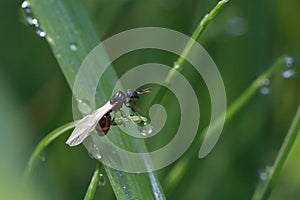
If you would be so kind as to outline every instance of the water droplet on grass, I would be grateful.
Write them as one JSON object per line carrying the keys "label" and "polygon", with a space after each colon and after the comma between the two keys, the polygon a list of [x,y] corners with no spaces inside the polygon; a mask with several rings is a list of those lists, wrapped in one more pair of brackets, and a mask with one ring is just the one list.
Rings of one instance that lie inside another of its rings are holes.
{"label": "water droplet on grass", "polygon": [[266,78],[267,79],[262,80],[261,85],[260,92],[261,94],[266,95],[270,93],[271,92],[271,88],[270,90],[269,86],[271,82],[270,80]]}
{"label": "water droplet on grass", "polygon": [[294,70],[290,69],[283,71],[282,76],[283,78],[288,79],[294,76],[295,72]]}
{"label": "water droplet on grass", "polygon": [[95,144],[91,144],[91,145],[88,149],[88,155],[93,159],[95,159],[100,160],[102,157],[99,150],[98,146]]}
{"label": "water droplet on grass", "polygon": [[33,16],[32,11],[30,5],[28,1],[24,1],[21,5],[21,7],[23,10],[25,14],[25,18],[28,24],[30,25],[34,25],[36,28],[36,32],[39,37],[45,37],[46,35],[46,31],[44,31],[38,20]]}
{"label": "water droplet on grass", "polygon": [[21,7],[24,11],[26,14],[30,14],[32,11],[30,5],[28,1],[24,1],[21,5]]}
{"label": "water droplet on grass", "polygon": [[148,136],[152,134],[153,129],[152,125],[147,122],[149,121],[143,121],[139,123],[137,128],[138,128],[140,134],[144,136]]}
{"label": "water droplet on grass", "polygon": [[30,6],[29,3],[30,2],[25,1],[23,2],[22,2],[21,6],[22,8],[26,8],[26,7]]}
{"label": "water droplet on grass", "polygon": [[69,47],[71,51],[75,52],[76,50],[77,52],[78,47],[77,49],[77,44],[75,43],[71,43]]}
{"label": "water droplet on grass", "polygon": [[292,67],[293,66],[294,60],[292,57],[287,57],[285,60],[286,66],[288,67]]}
{"label": "water droplet on grass", "polygon": [[259,178],[262,180],[266,180],[267,178],[267,173],[266,172],[262,172],[259,174]]}
{"label": "water droplet on grass", "polygon": [[31,20],[31,24],[35,26],[36,27],[40,26],[39,25],[38,20],[34,18],[34,19]]}
{"label": "water droplet on grass", "polygon": [[42,29],[41,28],[37,28],[36,32],[39,37],[45,37],[46,36],[46,32]]}
{"label": "water droplet on grass", "polygon": [[99,176],[98,186],[104,186],[107,182],[107,180],[104,174],[100,173]]}
{"label": "water droplet on grass", "polygon": [[262,82],[262,86],[266,86],[270,84],[270,80],[268,79],[264,79]]}
{"label": "water droplet on grass", "polygon": [[27,17],[26,20],[29,25],[33,25],[33,21],[32,23],[33,19],[32,17]]}
{"label": "water droplet on grass", "polygon": [[261,88],[260,91],[261,94],[266,95],[270,93],[271,91],[272,90],[268,87],[265,86]]}
{"label": "water droplet on grass", "polygon": [[82,114],[86,115],[92,112],[92,108],[90,106],[86,101],[81,99],[77,99],[77,106],[79,110]]}
{"label": "water droplet on grass", "polygon": [[174,64],[174,69],[179,69],[180,67],[180,66],[176,61]]}
{"label": "water droplet on grass", "polygon": [[100,155],[100,153],[99,149],[96,144],[93,144],[93,154],[94,158],[97,158],[95,159],[99,160],[103,157]]}

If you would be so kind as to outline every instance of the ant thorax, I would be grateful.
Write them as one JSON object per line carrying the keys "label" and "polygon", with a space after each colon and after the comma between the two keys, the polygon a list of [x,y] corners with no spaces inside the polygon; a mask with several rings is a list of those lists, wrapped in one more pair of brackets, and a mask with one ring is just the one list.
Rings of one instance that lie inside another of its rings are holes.
{"label": "ant thorax", "polygon": [[121,109],[124,103],[125,105],[126,101],[126,94],[124,92],[120,91],[119,91],[115,93],[112,97],[110,101],[110,102],[113,106],[115,104],[114,108],[111,110],[116,111],[117,111]]}

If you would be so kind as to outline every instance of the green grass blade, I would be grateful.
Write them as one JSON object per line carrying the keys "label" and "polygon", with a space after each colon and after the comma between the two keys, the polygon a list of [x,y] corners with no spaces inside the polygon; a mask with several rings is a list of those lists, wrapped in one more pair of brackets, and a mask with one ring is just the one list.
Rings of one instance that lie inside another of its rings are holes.
{"label": "green grass blade", "polygon": [[[83,8],[78,0],[55,0],[51,1],[39,0],[29,0],[34,15],[38,20],[47,34],[46,38],[71,88],[73,87],[76,74],[82,62],[88,54],[100,41]],[[159,182],[153,173],[149,173],[135,174],[122,172],[105,166],[106,170],[117,199],[164,199],[164,195]],[[109,67],[102,81],[106,84],[101,84],[97,92],[96,101],[96,106],[101,106],[101,102],[106,102],[109,98],[112,88],[118,79],[117,75],[113,69]],[[146,146],[143,142],[135,140],[135,141],[130,140],[115,130],[111,135],[110,140],[121,148],[127,150],[131,150],[135,152],[147,152]],[[70,48],[75,46],[77,48]],[[93,66],[96,68],[100,66]]]}
{"label": "green grass blade", "polygon": [[176,73],[174,72],[178,71],[177,72],[181,71],[186,57],[189,53],[191,49],[205,29],[208,24],[219,12],[228,2],[228,0],[222,0],[217,3],[217,4],[209,13],[205,15],[203,19],[201,20],[199,24],[196,28],[187,44],[178,59],[174,64],[173,68],[170,71],[168,75],[165,80],[166,83],[170,83],[171,81],[174,77]]}
{"label": "green grass blade", "polygon": [[[26,181],[39,160],[40,160],[42,154],[47,146],[53,141],[62,135],[69,130],[73,129],[75,127],[75,123],[77,122],[70,122],[66,124],[65,124],[58,128],[54,130],[45,136],[40,142],[35,149],[30,158],[25,171],[24,179],[25,183]],[[136,116],[131,116],[128,118],[133,121],[138,123],[141,120],[145,120],[147,119],[143,117],[139,118]],[[120,117],[115,119],[118,123],[122,123],[129,120],[129,119]]]}
{"label": "green grass blade", "polygon": [[265,172],[267,176],[264,180],[261,179],[257,186],[257,187],[252,198],[252,200],[259,200],[268,199],[269,196],[278,179],[278,177],[283,167],[286,162],[290,152],[297,138],[300,134],[300,104],[297,111],[297,112],[295,116],[288,132],[281,147],[281,148],[278,153],[275,161],[272,167],[268,167]]}
{"label": "green grass blade", "polygon": [[70,122],[56,129],[51,132],[45,137],[42,139],[35,149],[30,158],[25,171],[23,182],[26,184],[27,181],[32,171],[38,162],[39,161],[41,160],[41,155],[44,151],[47,146],[53,141],[63,134],[69,130],[73,129],[75,127],[75,123],[74,122]]}
{"label": "green grass blade", "polygon": [[[164,81],[167,84],[174,80],[174,79],[176,72],[180,72],[182,70],[184,62],[185,62],[185,57],[189,54],[191,49],[197,40],[201,35],[209,23],[221,10],[228,2],[228,0],[222,0],[217,3],[217,4],[209,13],[205,15],[203,19],[200,20],[200,22],[193,33],[190,39],[186,45],[178,59],[174,62],[174,66],[172,67]],[[161,87],[158,91],[155,97],[152,102],[161,102],[161,104],[164,100],[167,89],[165,87]]]}
{"label": "green grass blade", "polygon": [[84,199],[85,200],[92,200],[94,197],[96,190],[97,187],[99,183],[100,174],[102,167],[102,166],[99,161],[98,163],[97,161],[97,165],[93,175],[90,183],[85,196]]}
{"label": "green grass blade", "polygon": [[[254,81],[228,108],[226,113],[225,120],[227,122],[240,110],[247,105],[247,104],[260,88],[262,87],[265,80],[268,79],[283,66],[285,65],[287,56],[282,56],[276,60],[274,64],[265,72]],[[198,156],[197,155],[200,147],[204,139],[207,128],[205,128],[200,135],[201,139],[196,139],[196,143],[191,146],[191,151],[187,154],[180,160],[178,162],[170,171],[167,175],[163,184],[166,191],[172,191],[181,180],[187,171],[188,171],[193,159]],[[216,128],[220,125],[220,121],[224,116],[220,116],[216,121],[212,123],[211,127]]]}

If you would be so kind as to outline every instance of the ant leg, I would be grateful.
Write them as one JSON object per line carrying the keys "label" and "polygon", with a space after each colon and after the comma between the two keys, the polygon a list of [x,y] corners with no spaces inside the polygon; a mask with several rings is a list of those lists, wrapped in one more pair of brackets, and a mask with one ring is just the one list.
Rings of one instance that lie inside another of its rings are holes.
{"label": "ant leg", "polygon": [[130,107],[132,111],[136,116],[140,117],[140,114],[132,107]]}
{"label": "ant leg", "polygon": [[121,117],[125,118],[129,118],[128,117],[124,111],[123,110],[119,110],[119,111],[121,115]]}
{"label": "ant leg", "polygon": [[127,123],[131,121],[132,123],[132,119],[127,115],[126,114],[123,110],[119,110],[120,113],[122,117],[128,120],[128,121],[123,120],[125,121],[121,123],[124,123],[124,126],[126,126],[126,124],[129,124]]}
{"label": "ant leg", "polygon": [[128,106],[135,115],[136,116],[142,121],[142,117],[141,116],[135,109],[139,109],[139,108],[134,100],[129,100],[128,104],[129,103],[133,102],[132,103],[134,104],[134,108],[133,106]]}
{"label": "ant leg", "polygon": [[111,121],[111,125],[118,125],[113,123],[115,123],[115,112],[113,118]]}
{"label": "ant leg", "polygon": [[[139,108],[134,100],[130,99],[125,105],[127,107],[131,109],[133,113],[137,116],[140,116],[138,112],[137,113],[136,109],[139,110]],[[133,103],[134,107],[129,104]]]}
{"label": "ant leg", "polygon": [[131,120],[126,114],[123,110],[117,110],[119,111],[114,111],[114,116],[112,120],[112,123],[110,124],[115,125],[119,125],[123,124],[123,120],[115,120],[117,117],[117,119],[121,117],[127,119],[127,120]]}

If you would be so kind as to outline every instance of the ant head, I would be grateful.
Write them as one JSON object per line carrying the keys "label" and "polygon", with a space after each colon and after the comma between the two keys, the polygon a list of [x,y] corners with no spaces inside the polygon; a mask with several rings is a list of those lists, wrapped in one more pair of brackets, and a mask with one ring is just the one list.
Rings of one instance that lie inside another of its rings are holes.
{"label": "ant head", "polygon": [[135,99],[139,98],[138,93],[137,91],[130,89],[128,89],[126,94],[128,98],[135,98]]}

